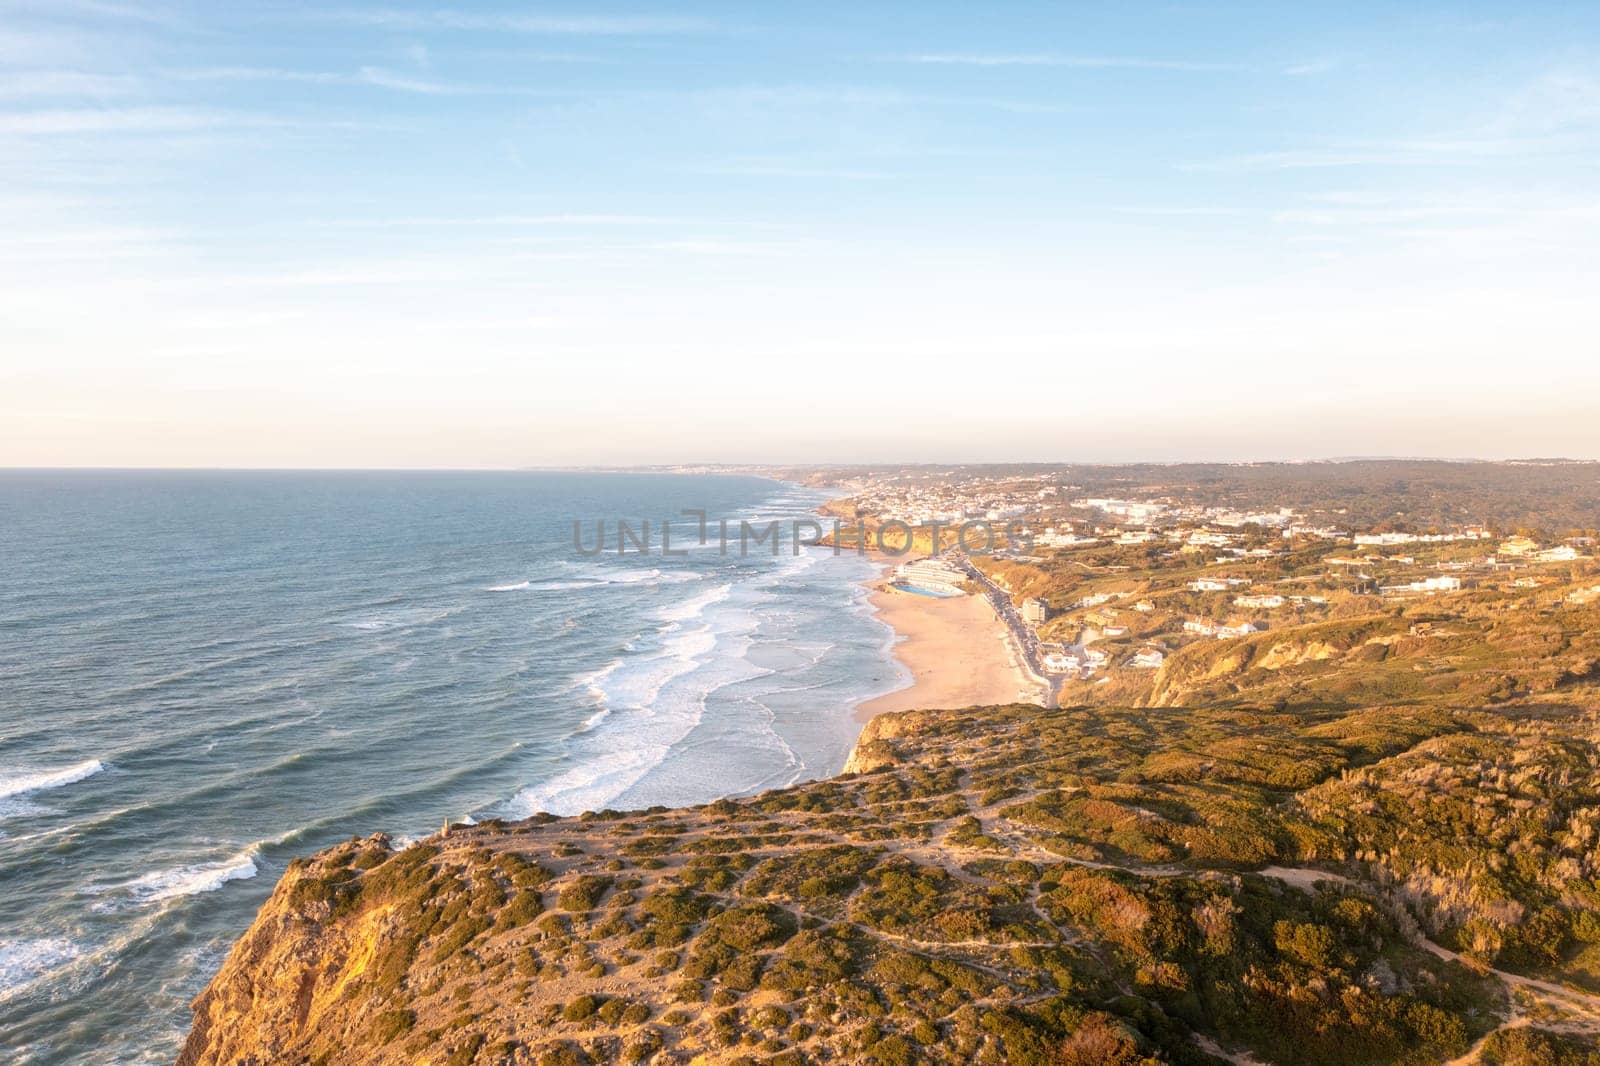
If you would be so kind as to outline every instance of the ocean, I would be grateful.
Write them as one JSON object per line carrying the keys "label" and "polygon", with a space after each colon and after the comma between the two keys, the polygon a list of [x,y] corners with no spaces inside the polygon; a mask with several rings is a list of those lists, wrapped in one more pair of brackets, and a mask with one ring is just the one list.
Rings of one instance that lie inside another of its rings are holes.
{"label": "ocean", "polygon": [[[691,508],[734,521],[806,518],[826,496],[795,485],[750,477],[652,474],[0,471],[0,1042],[8,1063],[171,1063],[188,1028],[188,1009],[291,859],[353,835],[425,836],[447,820],[696,803],[837,773],[855,737],[854,705],[907,683],[859,582],[875,572],[865,559],[820,548],[751,551],[699,544]],[[574,549],[572,522],[582,520],[585,548],[594,548],[594,521],[673,519],[671,556],[631,552],[584,556]]]}

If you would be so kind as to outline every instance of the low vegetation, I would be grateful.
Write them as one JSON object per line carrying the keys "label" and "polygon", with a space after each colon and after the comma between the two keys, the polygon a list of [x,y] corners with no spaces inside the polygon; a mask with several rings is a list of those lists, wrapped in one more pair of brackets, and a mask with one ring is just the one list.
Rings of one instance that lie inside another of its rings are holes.
{"label": "low vegetation", "polygon": [[1571,595],[1595,581],[1581,574],[1513,598],[1491,591],[1311,618],[1237,640],[1197,642],[1141,681],[1054,709],[1020,705],[906,713],[873,723],[864,742],[874,770],[707,806],[472,825],[398,851],[382,838],[355,840],[296,865],[198,1005],[185,1065],[250,1062],[530,1064],[632,1062],[1084,1064],[1214,1063],[1245,1054],[1269,1063],[1439,1064],[1467,1054],[1486,1064],[1600,1063],[1600,603]]}

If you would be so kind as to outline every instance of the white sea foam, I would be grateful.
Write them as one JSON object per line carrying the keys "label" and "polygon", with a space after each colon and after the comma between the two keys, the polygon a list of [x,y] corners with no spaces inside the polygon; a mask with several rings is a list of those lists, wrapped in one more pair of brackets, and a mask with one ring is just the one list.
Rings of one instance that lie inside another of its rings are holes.
{"label": "white sea foam", "polygon": [[79,763],[54,770],[15,770],[0,776],[0,818],[21,818],[55,812],[28,801],[35,792],[46,792],[91,778],[105,768],[107,764],[98,759],[86,759]]}
{"label": "white sea foam", "polygon": [[[648,582],[656,584],[676,584],[694,582],[702,579],[703,575],[685,571],[664,572],[657,569],[641,570],[614,570],[599,565],[579,570],[577,576],[570,578],[553,578],[530,583],[529,590],[541,592],[586,590],[615,585],[634,585]],[[512,591],[508,588],[491,591]]]}
{"label": "white sea foam", "polygon": [[521,591],[529,589],[532,584],[531,580],[526,580],[516,583],[489,587],[484,591],[495,592],[506,592]]}
{"label": "white sea foam", "polygon": [[[797,673],[783,689],[836,688],[836,682],[802,674],[822,664],[837,644],[809,627],[814,619],[812,601],[821,596],[834,612],[843,607],[853,626],[872,608],[856,609],[856,566],[830,567],[830,574],[844,578],[838,591],[827,577],[789,608],[789,597],[818,581],[807,572],[832,556],[823,548],[748,559],[755,569],[730,581],[727,572],[640,571],[636,574],[597,562],[569,564],[568,579],[642,581],[701,580],[713,586],[687,599],[654,610],[661,627],[628,643],[625,655],[574,681],[573,689],[590,691],[595,708],[568,741],[567,760],[551,779],[524,788],[502,809],[512,817],[543,811],[566,815],[615,803],[702,802],[722,793],[791,782],[808,773],[818,745],[833,742],[804,733],[793,743],[760,693],[735,687],[764,675]],[[750,652],[757,639],[795,645],[792,654],[768,664]]]}
{"label": "white sea foam", "polygon": [[581,677],[575,687],[585,687],[592,697],[599,701],[603,701],[605,697],[603,682],[624,663],[622,659],[613,659],[604,666]]}
{"label": "white sea foam", "polygon": [[665,622],[680,623],[699,617],[708,607],[728,599],[732,591],[732,584],[723,584],[672,607],[665,608],[657,613],[657,618]]}
{"label": "white sea foam", "polygon": [[653,580],[662,577],[662,571],[656,568],[640,569],[636,568],[618,569],[602,565],[598,565],[588,569],[587,574],[605,583],[620,584],[629,584]]}
{"label": "white sea foam", "polygon": [[744,596],[734,600],[735,587],[724,585],[662,611],[658,617],[669,619],[657,632],[642,639],[638,653],[607,664],[584,679],[599,706],[569,743],[570,768],[547,781],[520,791],[505,807],[507,815],[524,816],[541,811],[569,814],[602,807],[628,792],[659,767],[701,724],[710,695],[724,687],[771,672],[751,664],[745,656],[759,621]]}
{"label": "white sea foam", "polygon": [[667,686],[698,669],[716,648],[717,638],[708,625],[675,633],[652,655],[613,661],[585,679],[599,706],[579,731],[575,756],[577,765],[546,782],[521,790],[505,807],[512,817],[524,817],[540,811],[568,814],[599,808],[625,791],[664,759],[672,744],[692,729],[704,704],[701,700],[661,698]]}
{"label": "white sea foam", "polygon": [[83,953],[81,946],[66,938],[50,937],[49,938],[0,940],[0,1002],[3,1002],[47,974],[69,964]]}
{"label": "white sea foam", "polygon": [[0,799],[8,799],[36,792],[55,789],[81,781],[98,773],[107,768],[100,759],[90,759],[68,767],[51,770],[14,771],[0,776]]}
{"label": "white sea foam", "polygon": [[255,860],[258,856],[256,845],[218,862],[187,865],[148,873],[102,891],[122,893],[135,903],[159,902],[218,890],[231,881],[254,878],[260,872]]}

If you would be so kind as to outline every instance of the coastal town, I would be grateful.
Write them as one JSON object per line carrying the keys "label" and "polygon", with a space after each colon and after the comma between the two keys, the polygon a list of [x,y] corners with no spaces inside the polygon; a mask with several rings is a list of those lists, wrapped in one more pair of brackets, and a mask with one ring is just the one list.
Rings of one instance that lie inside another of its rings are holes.
{"label": "coastal town", "polygon": [[889,575],[889,587],[928,600],[969,594],[988,603],[1013,649],[1015,663],[1052,703],[1085,685],[1148,688],[1171,655],[1195,642],[1238,641],[1275,630],[1381,609],[1383,604],[1422,599],[1445,609],[1453,596],[1537,594],[1544,586],[1582,574],[1600,575],[1595,559],[1596,531],[1579,527],[1533,530],[1499,521],[1396,522],[1393,515],[1363,515],[1358,508],[1274,501],[1264,492],[1237,504],[1189,486],[1159,493],[1102,494],[1071,479],[1070,472],[1005,473],[964,469],[854,473],[837,483],[848,495],[830,510],[872,527],[911,528],[911,545]]}

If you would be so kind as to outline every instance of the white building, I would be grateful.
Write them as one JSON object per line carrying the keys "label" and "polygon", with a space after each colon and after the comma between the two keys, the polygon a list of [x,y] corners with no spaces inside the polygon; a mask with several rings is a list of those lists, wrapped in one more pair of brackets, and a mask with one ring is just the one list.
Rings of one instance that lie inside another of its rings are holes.
{"label": "white building", "polygon": [[894,572],[894,583],[910,586],[923,590],[947,595],[964,594],[966,590],[963,586],[968,580],[967,572],[938,556],[901,565]]}
{"label": "white building", "polygon": [[1460,578],[1447,575],[1432,577],[1402,585],[1381,586],[1380,591],[1384,593],[1428,593],[1459,590],[1463,586]]}
{"label": "white building", "polygon": [[1497,549],[1497,554],[1514,557],[1521,557],[1538,552],[1538,544],[1531,539],[1523,536],[1514,536],[1502,542]]}
{"label": "white building", "polygon": [[1140,650],[1131,660],[1128,665],[1134,669],[1158,669],[1164,664],[1165,654],[1158,649],[1149,648]]}

